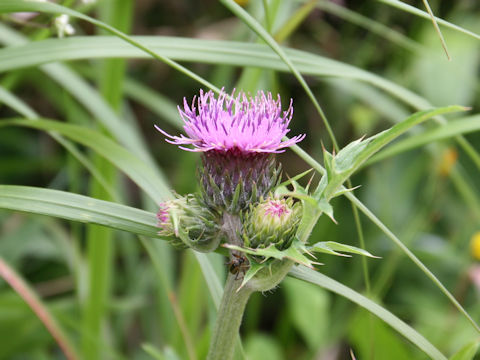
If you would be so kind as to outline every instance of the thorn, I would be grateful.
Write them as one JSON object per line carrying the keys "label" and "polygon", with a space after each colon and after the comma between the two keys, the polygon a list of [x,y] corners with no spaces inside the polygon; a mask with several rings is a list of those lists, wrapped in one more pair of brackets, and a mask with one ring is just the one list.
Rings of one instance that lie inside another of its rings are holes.
{"label": "thorn", "polygon": [[335,251],[335,255],[337,256],[346,257],[352,257],[352,255],[342,253],[338,252]]}
{"label": "thorn", "polygon": [[338,223],[334,217],[333,215],[326,214],[337,226],[338,224]]}
{"label": "thorn", "polygon": [[352,360],[356,360],[356,358],[354,354],[352,349],[350,347],[350,355]]}
{"label": "thorn", "polygon": [[242,283],[238,288],[236,291],[237,294],[244,286],[249,281],[244,281],[245,279],[242,281]]}
{"label": "thorn", "polygon": [[315,255],[306,248],[302,248],[303,251],[310,256],[315,259],[317,259]]}
{"label": "thorn", "polygon": [[308,194],[308,190],[314,178],[315,174],[312,174],[312,175],[309,180],[305,188],[305,189],[307,192]]}

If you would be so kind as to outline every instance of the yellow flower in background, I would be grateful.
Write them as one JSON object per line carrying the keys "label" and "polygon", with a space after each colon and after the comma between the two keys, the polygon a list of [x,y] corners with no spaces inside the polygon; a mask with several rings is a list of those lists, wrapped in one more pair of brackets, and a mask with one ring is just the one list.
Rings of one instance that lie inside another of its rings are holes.
{"label": "yellow flower in background", "polygon": [[439,167],[439,171],[440,175],[447,176],[448,176],[456,162],[458,157],[458,153],[456,149],[452,147],[449,147],[443,152]]}
{"label": "yellow flower in background", "polygon": [[471,248],[471,252],[473,257],[478,260],[480,260],[480,231],[478,231],[472,236],[470,244]]}
{"label": "yellow flower in background", "polygon": [[234,0],[238,5],[243,6],[247,5],[249,1],[250,0]]}

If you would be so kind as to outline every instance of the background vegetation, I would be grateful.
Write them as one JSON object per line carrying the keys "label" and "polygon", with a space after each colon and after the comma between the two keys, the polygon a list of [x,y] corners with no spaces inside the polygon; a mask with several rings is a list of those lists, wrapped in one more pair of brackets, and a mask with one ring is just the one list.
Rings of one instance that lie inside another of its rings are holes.
{"label": "background vegetation", "polygon": [[[321,116],[294,73],[301,72],[330,124],[340,147],[364,135],[371,136],[419,110],[454,104],[472,107],[471,111],[429,121],[379,153],[352,180],[357,198],[433,272],[475,321],[480,317],[480,155],[480,103],[478,73],[480,57],[480,5],[475,1],[429,1],[435,15],[462,28],[440,26],[451,61],[447,60],[439,35],[426,13],[421,14],[392,0],[368,1],[237,1],[285,51],[287,63],[270,47],[275,43],[251,30],[245,23],[252,20],[229,1],[195,1],[105,0],[87,4],[68,0],[58,2],[80,13],[69,15],[75,34],[58,40],[56,18],[62,12],[43,3],[1,0],[0,58],[0,184],[62,190],[150,211],[144,212],[91,202],[74,211],[67,206],[84,201],[58,193],[39,195],[24,188],[0,187],[0,258],[0,302],[0,359],[62,359],[62,350],[31,308],[48,311],[47,322],[75,359],[204,359],[215,316],[215,308],[226,269],[222,255],[196,256],[192,251],[176,251],[154,235],[156,203],[167,196],[168,187],[181,194],[196,191],[195,172],[199,157],[167,144],[153,127],[155,123],[172,134],[181,131],[175,106],[208,87],[205,80],[220,88],[279,92],[284,100],[294,98],[293,134],[307,133],[300,147],[321,163],[322,147],[334,149]],[[245,357],[252,359],[351,359],[351,348],[357,359],[424,359],[432,356],[421,343],[420,333],[441,353],[461,359],[473,359],[479,335],[476,329],[431,280],[368,216],[359,216],[365,248],[382,259],[345,258],[320,255],[318,271],[339,283],[325,281],[316,285],[289,277],[272,293],[254,295],[248,305],[241,333]],[[323,216],[314,231],[312,242],[332,240],[358,246],[362,244],[350,201],[342,197],[332,202],[338,226]],[[285,174],[292,176],[313,167],[290,150],[280,156]],[[97,22],[80,18],[84,13],[134,37],[131,44]],[[382,306],[374,314],[355,304],[363,301],[360,293]],[[411,326],[400,331],[398,318],[386,322],[377,317],[383,308]],[[42,12],[26,20],[12,13],[22,8]],[[126,232],[80,222],[101,222]],[[411,1],[410,5],[425,11],[424,1]],[[137,46],[153,50],[157,60]],[[111,214],[124,214],[121,220],[112,219]]]}

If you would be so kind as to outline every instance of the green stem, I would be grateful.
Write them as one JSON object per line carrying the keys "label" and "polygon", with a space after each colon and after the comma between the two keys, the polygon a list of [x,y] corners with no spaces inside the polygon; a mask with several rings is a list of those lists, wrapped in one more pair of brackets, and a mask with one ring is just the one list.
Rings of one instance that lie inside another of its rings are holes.
{"label": "green stem", "polygon": [[207,360],[227,360],[232,359],[234,352],[236,341],[238,335],[243,314],[248,300],[253,291],[246,286],[238,290],[242,282],[241,279],[236,279],[236,275],[229,273],[225,286],[223,295],[218,314],[207,358]]}
{"label": "green stem", "polygon": [[[267,291],[275,287],[286,275],[293,265],[292,260],[274,261],[268,269],[264,269],[260,271],[241,288],[242,280],[237,274],[229,273],[227,279],[219,309],[215,326],[212,336],[209,350],[207,360],[227,360],[232,359],[241,323],[247,302],[251,294],[256,291]],[[227,238],[229,243],[242,247],[242,241],[238,236],[242,225],[239,216],[225,212],[223,215],[222,231]]]}

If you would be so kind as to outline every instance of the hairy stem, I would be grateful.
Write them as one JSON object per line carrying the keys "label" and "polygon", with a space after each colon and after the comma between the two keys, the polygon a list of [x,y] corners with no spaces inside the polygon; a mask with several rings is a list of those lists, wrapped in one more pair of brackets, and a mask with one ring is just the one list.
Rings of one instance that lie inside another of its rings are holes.
{"label": "hairy stem", "polygon": [[210,345],[207,360],[229,360],[233,357],[236,340],[238,335],[246,304],[250,296],[253,291],[246,287],[238,290],[242,282],[241,279],[236,279],[236,275],[229,273],[225,286],[223,295]]}
{"label": "hairy stem", "polygon": [[[233,274],[229,273],[227,279],[214,330],[211,341],[207,360],[228,360],[233,358],[235,343],[237,338],[246,305],[251,294],[256,291],[267,291],[275,287],[286,275],[293,265],[292,260],[277,260],[267,269],[263,269],[243,287],[241,287],[242,281],[237,274]],[[224,213],[223,218],[222,230],[230,243],[238,246],[242,246],[242,241],[238,235],[241,230],[241,223],[239,217],[228,213]]]}
{"label": "hairy stem", "polygon": [[[242,282],[238,275],[229,273],[227,279],[219,309],[217,314],[217,318],[210,345],[207,360],[228,360],[233,357],[236,339],[237,339],[241,322],[246,305],[250,295],[253,291],[248,288],[239,289]],[[225,212],[223,215],[222,231],[228,239],[229,243],[241,246],[242,242],[238,235],[241,229],[241,222],[239,216]]]}

